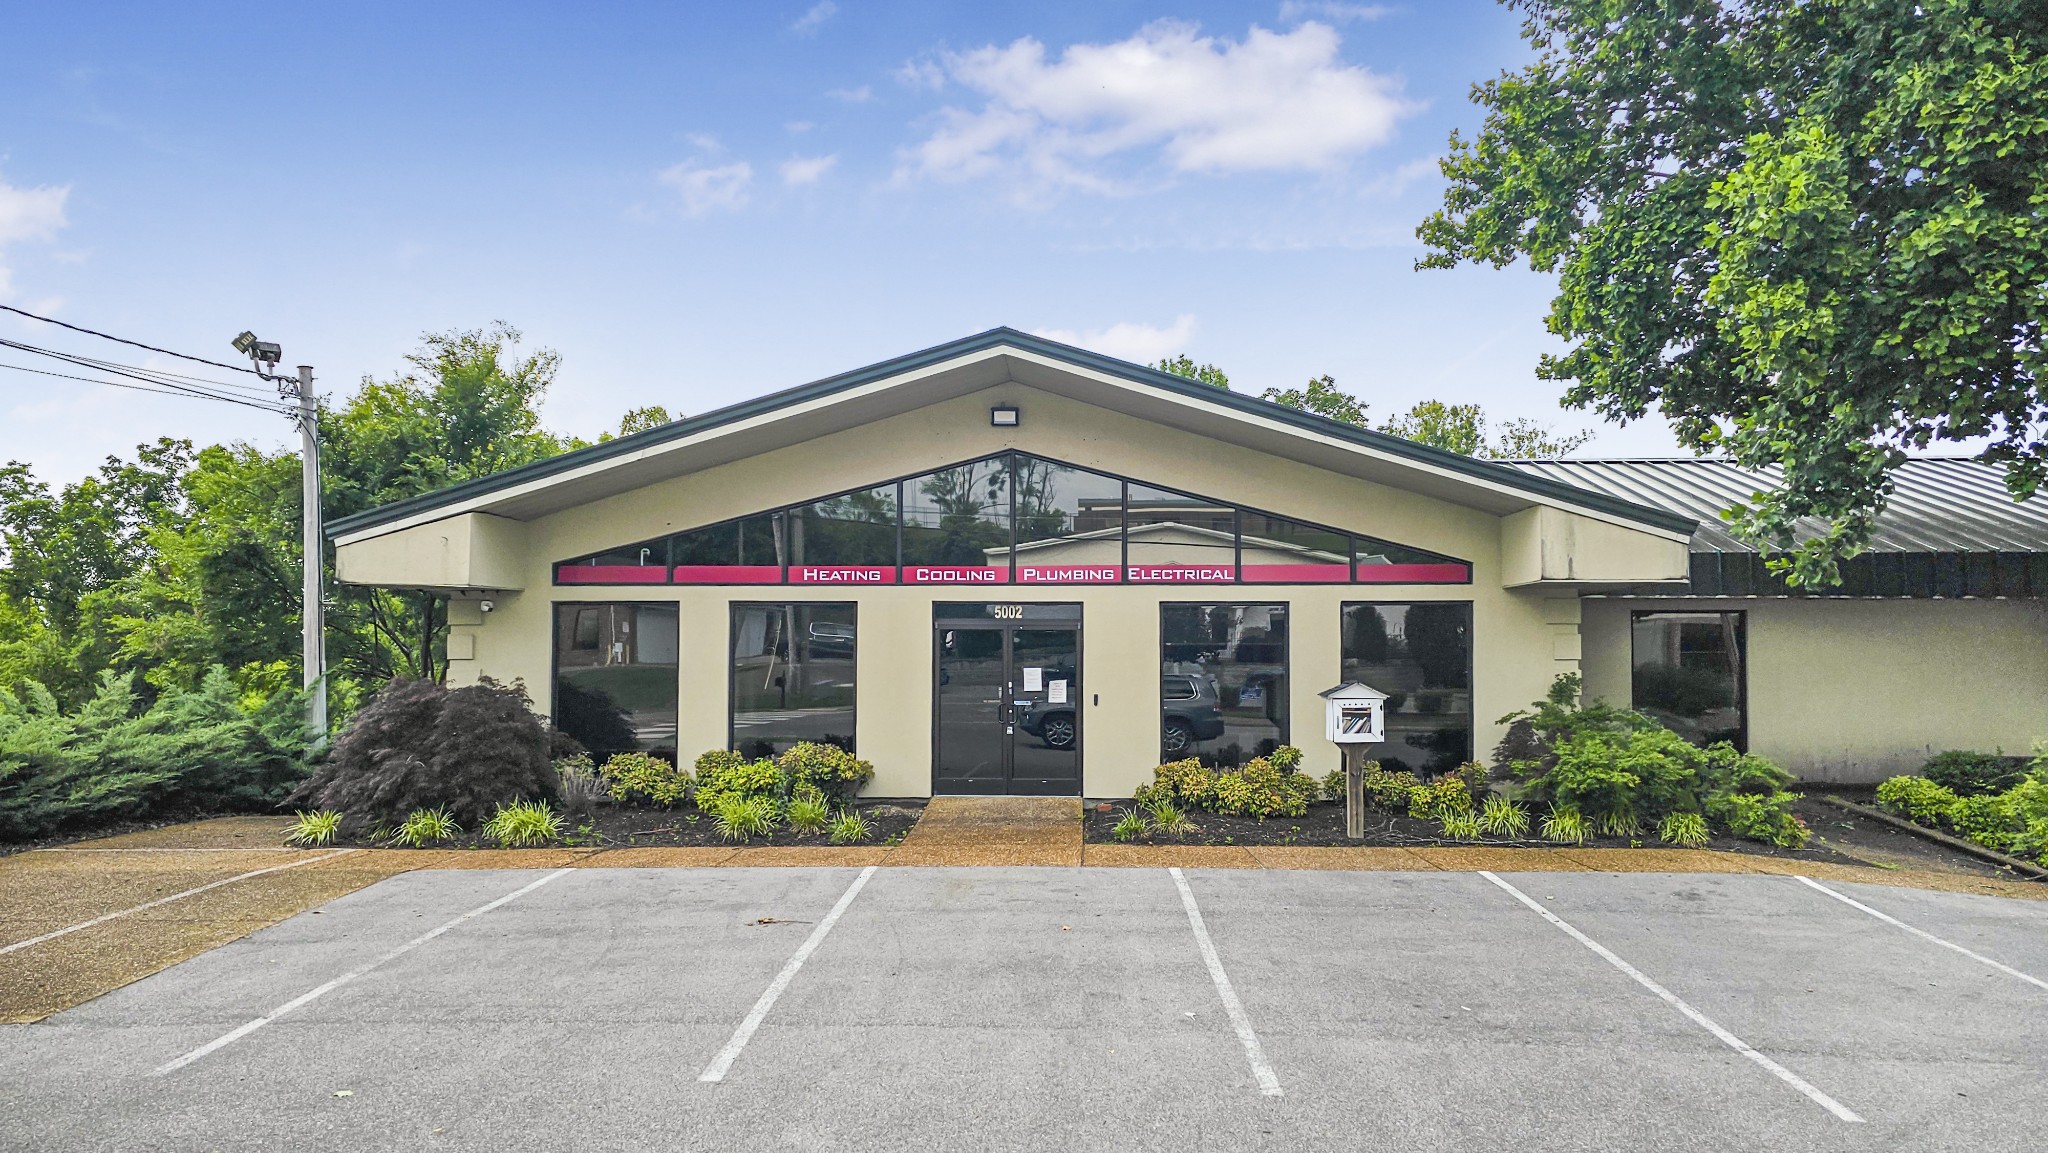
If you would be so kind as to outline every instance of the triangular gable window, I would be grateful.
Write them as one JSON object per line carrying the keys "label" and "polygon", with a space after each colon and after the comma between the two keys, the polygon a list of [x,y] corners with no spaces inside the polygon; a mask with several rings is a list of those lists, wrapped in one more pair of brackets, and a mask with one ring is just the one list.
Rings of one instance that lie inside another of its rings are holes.
{"label": "triangular gable window", "polygon": [[1337,528],[1317,525],[1017,452],[1010,452],[559,563],[554,574],[557,584],[916,584],[920,585],[1318,583],[1421,584],[1470,583],[1470,563]]}

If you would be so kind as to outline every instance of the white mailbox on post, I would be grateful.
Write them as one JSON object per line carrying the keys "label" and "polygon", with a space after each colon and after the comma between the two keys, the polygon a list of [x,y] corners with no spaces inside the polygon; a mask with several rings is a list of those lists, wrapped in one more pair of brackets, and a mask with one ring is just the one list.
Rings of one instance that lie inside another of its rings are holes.
{"label": "white mailbox on post", "polygon": [[1326,701],[1326,739],[1340,745],[1373,743],[1385,740],[1384,715],[1387,694],[1358,682],[1348,682],[1318,694]]}
{"label": "white mailbox on post", "polygon": [[1388,695],[1359,682],[1348,682],[1319,693],[1326,703],[1326,738],[1339,746],[1344,755],[1347,805],[1346,826],[1349,839],[1360,840],[1364,837],[1364,806],[1363,787],[1365,746],[1385,740],[1385,709]]}

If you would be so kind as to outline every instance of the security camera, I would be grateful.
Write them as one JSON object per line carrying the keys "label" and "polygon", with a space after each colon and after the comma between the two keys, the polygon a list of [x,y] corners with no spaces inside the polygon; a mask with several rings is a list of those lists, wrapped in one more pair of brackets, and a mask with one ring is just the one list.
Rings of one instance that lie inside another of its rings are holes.
{"label": "security camera", "polygon": [[487,614],[495,610],[495,602],[488,599],[479,601],[479,608],[480,612]]}

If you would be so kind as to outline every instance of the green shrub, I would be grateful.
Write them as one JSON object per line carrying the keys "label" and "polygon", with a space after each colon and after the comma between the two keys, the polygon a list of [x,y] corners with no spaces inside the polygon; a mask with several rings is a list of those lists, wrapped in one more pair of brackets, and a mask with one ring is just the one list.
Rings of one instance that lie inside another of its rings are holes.
{"label": "green shrub", "polygon": [[723,772],[747,763],[749,759],[735,751],[720,749],[713,749],[700,754],[694,762],[694,776],[699,781],[715,779]]}
{"label": "green shrub", "polygon": [[1809,836],[1805,824],[1790,810],[1796,796],[1786,790],[1768,794],[1726,792],[1709,797],[1707,816],[1725,826],[1736,837],[1792,848],[1803,847]]}
{"label": "green shrub", "polygon": [[1491,835],[1512,838],[1520,838],[1526,835],[1529,828],[1529,818],[1527,812],[1522,806],[1506,797],[1492,796],[1485,801],[1477,819],[1481,830]]}
{"label": "green shrub", "polygon": [[1187,758],[1182,760],[1159,765],[1155,770],[1155,787],[1165,789],[1167,797],[1189,807],[1197,808],[1208,807],[1218,775],[1207,768],[1196,758]]}
{"label": "green shrub", "polygon": [[1331,801],[1343,801],[1347,800],[1348,782],[1346,771],[1342,769],[1337,769],[1325,775],[1322,781],[1322,793],[1325,799]]}
{"label": "green shrub", "polygon": [[520,687],[502,687],[490,681],[454,689],[423,681],[395,680],[358,711],[314,774],[287,801],[345,811],[350,821],[371,824],[399,821],[418,808],[447,808],[456,819],[466,822],[516,800],[558,800],[559,783],[547,754],[548,737]]}
{"label": "green shrub", "polygon": [[830,798],[843,800],[852,798],[875,775],[873,766],[836,745],[817,742],[798,742],[777,757],[774,762],[791,791],[808,784]]}
{"label": "green shrub", "polygon": [[1282,745],[1267,754],[1267,759],[1274,768],[1283,774],[1291,774],[1297,771],[1303,756],[1302,749],[1289,745]]}
{"label": "green shrub", "polygon": [[1216,774],[1204,806],[1216,812],[1251,816],[1263,819],[1275,816],[1299,817],[1306,813],[1308,804],[1319,793],[1320,785],[1314,779],[1297,774],[1282,774],[1265,757],[1255,757],[1240,770]]}
{"label": "green shrub", "polygon": [[304,847],[322,847],[332,844],[338,837],[343,814],[332,810],[300,810],[295,815],[295,820],[287,829],[285,840],[286,845]]}
{"label": "green shrub", "polygon": [[1405,770],[1387,771],[1378,769],[1375,763],[1370,763],[1362,779],[1363,790],[1369,806],[1383,811],[1406,813],[1411,807],[1413,794],[1420,785],[1418,778],[1412,773]]}
{"label": "green shrub", "polygon": [[1711,833],[1705,818],[1698,813],[1680,812],[1667,815],[1659,825],[1659,840],[1687,848],[1699,848],[1709,843]]}
{"label": "green shrub", "polygon": [[1976,844],[1999,851],[2008,851],[2016,839],[2027,831],[2028,823],[2016,809],[2015,805],[2003,795],[1973,795],[1960,797],[1949,810],[1948,819],[1956,834]]}
{"label": "green shrub", "polygon": [[1482,832],[1480,818],[1468,811],[1444,813],[1441,817],[1441,833],[1445,839],[1465,841],[1477,840]]}
{"label": "green shrub", "polygon": [[786,807],[785,818],[790,827],[797,832],[808,834],[818,833],[825,828],[830,818],[830,808],[823,794],[813,787],[805,786],[797,791]]}
{"label": "green shrub", "polygon": [[776,802],[772,796],[752,795],[737,793],[722,793],[715,798],[714,827],[723,840],[744,841],[771,833],[780,821]]}
{"label": "green shrub", "polygon": [[538,847],[553,844],[561,839],[564,821],[546,801],[514,801],[500,806],[481,831],[486,838],[505,848]]}
{"label": "green shrub", "polygon": [[1152,827],[1145,814],[1134,807],[1122,810],[1119,818],[1111,828],[1111,837],[1119,842],[1130,842],[1146,835]]}
{"label": "green shrub", "polygon": [[2013,837],[2008,851],[2014,855],[2030,859],[2044,866],[2048,866],[2048,818],[2034,818],[2029,821],[2023,831]]}
{"label": "green shrub", "polygon": [[1986,795],[2002,792],[2019,783],[2024,777],[2021,758],[2008,758],[2001,754],[1953,750],[1940,753],[1926,762],[1921,773],[1928,779],[1949,789],[1960,796]]}
{"label": "green shrub", "polygon": [[106,673],[86,704],[67,714],[43,684],[23,680],[17,693],[0,687],[0,841],[18,840],[113,819],[141,817],[167,809],[262,811],[273,807],[304,777],[308,753],[301,720],[305,696],[295,689],[245,695],[225,669],[215,667],[190,691],[165,690],[145,709],[129,674]]}
{"label": "green shrub", "polygon": [[1880,807],[1914,822],[1931,827],[1944,827],[1948,822],[1949,814],[1959,799],[1952,790],[1920,776],[1897,776],[1882,782],[1875,793]]}
{"label": "green shrub", "polygon": [[788,793],[787,780],[773,760],[739,761],[710,769],[708,776],[702,768],[696,783],[698,807],[707,812],[714,812],[723,798],[730,796],[776,801]]}
{"label": "green shrub", "polygon": [[689,776],[665,759],[640,752],[618,753],[605,762],[602,772],[609,785],[609,793],[615,800],[649,804],[666,808],[680,804],[689,794],[691,781]]}
{"label": "green shrub", "polygon": [[405,820],[389,837],[392,842],[420,849],[428,844],[451,839],[460,834],[460,829],[446,809],[419,809],[408,815]]}
{"label": "green shrub", "polygon": [[1591,831],[1585,818],[1578,810],[1570,807],[1553,807],[1542,822],[1541,831],[1544,838],[1555,843],[1581,845],[1589,839]]}
{"label": "green shrub", "polygon": [[842,808],[830,825],[829,839],[834,844],[852,844],[867,840],[871,835],[870,826],[862,816],[853,810]]}

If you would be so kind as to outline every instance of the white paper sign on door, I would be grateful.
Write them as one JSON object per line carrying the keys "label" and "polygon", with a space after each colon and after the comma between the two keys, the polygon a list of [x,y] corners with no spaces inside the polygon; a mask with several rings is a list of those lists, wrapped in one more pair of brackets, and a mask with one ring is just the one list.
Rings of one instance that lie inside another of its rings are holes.
{"label": "white paper sign on door", "polygon": [[1068,697],[1068,681],[1063,679],[1050,680],[1047,689],[1047,704],[1066,704]]}
{"label": "white paper sign on door", "polygon": [[1043,690],[1043,667],[1024,667],[1023,672],[1023,681],[1022,692],[1038,692]]}

